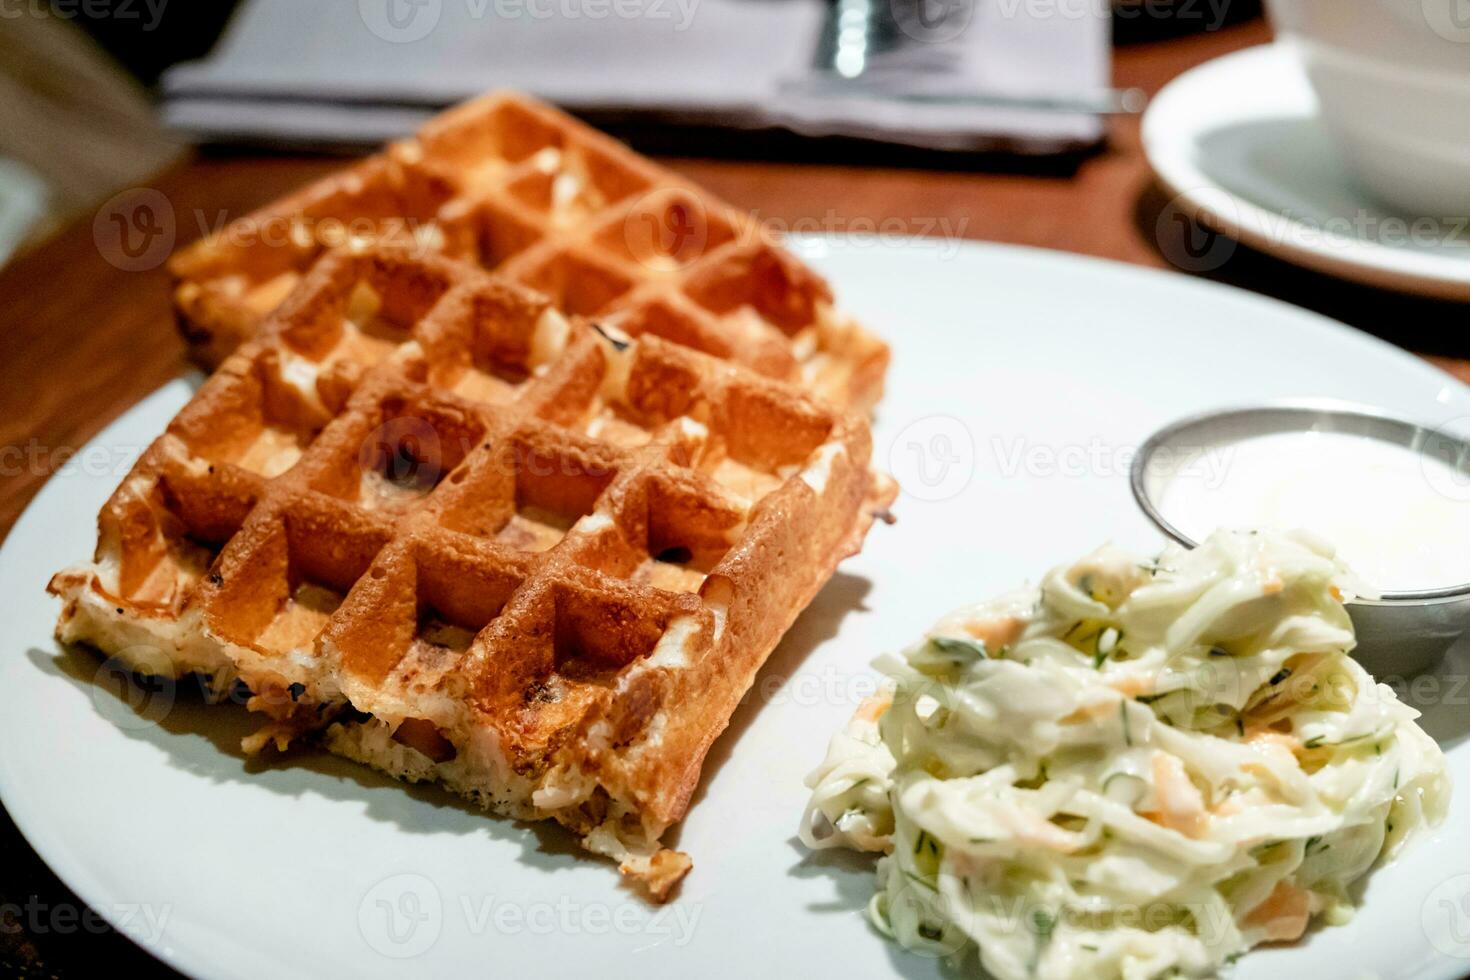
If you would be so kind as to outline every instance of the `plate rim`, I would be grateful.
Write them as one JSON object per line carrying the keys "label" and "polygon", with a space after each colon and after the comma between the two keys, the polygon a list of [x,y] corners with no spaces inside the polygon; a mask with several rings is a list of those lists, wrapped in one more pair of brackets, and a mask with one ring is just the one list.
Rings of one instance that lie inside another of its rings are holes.
{"label": "plate rim", "polygon": [[[1262,206],[1220,184],[1192,159],[1192,151],[1198,145],[1194,137],[1208,128],[1208,122],[1183,109],[1199,89],[1220,87],[1239,77],[1262,72],[1291,72],[1290,53],[1280,42],[1269,42],[1232,52],[1194,66],[1169,81],[1152,99],[1141,121],[1140,140],[1147,163],[1169,196],[1191,208],[1200,222],[1256,250],[1307,269],[1357,283],[1439,300],[1470,300],[1470,265],[1357,239],[1346,240],[1341,247],[1327,250],[1284,240],[1270,229],[1283,223],[1302,229],[1310,227],[1289,214]],[[1205,196],[1224,195],[1233,204],[1234,216],[1220,213]],[[1193,124],[1181,128],[1174,122],[1193,119]]]}

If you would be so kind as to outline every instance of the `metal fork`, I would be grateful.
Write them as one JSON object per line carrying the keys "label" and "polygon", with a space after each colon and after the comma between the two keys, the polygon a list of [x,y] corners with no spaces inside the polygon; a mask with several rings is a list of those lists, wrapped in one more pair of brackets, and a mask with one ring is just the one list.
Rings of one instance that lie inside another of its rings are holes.
{"label": "metal fork", "polygon": [[1139,113],[1147,101],[1140,88],[1108,89],[1073,97],[957,93],[913,87],[916,80],[944,83],[954,71],[958,53],[946,43],[965,29],[972,12],[967,6],[982,0],[832,0],[818,43],[812,75],[783,85],[783,94],[831,98],[868,98],[912,104],[998,107],[1090,114]]}

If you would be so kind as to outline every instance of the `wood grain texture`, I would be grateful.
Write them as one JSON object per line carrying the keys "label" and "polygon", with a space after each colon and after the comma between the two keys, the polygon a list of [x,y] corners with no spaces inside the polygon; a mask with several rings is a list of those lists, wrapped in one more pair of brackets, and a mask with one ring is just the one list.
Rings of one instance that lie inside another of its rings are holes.
{"label": "wood grain texture", "polygon": [[[1115,119],[1108,148],[1071,169],[1044,164],[986,164],[944,171],[897,167],[665,158],[666,163],[726,198],[783,227],[811,226],[858,231],[886,221],[893,227],[1058,249],[1162,268],[1171,267],[1158,232],[1168,202],[1154,184],[1140,150],[1137,118]],[[134,272],[118,267],[116,249],[98,243],[93,221],[86,219],[0,273],[0,308],[6,311],[4,359],[0,359],[0,437],[5,479],[0,482],[0,535],[4,534],[51,471],[107,423],[185,368],[183,349],[173,331],[166,272],[159,266]],[[1210,277],[1311,307],[1416,351],[1464,381],[1470,381],[1470,337],[1463,329],[1465,306],[1424,301],[1355,286],[1303,271],[1239,246]],[[177,245],[342,165],[335,159],[199,154],[149,183],[168,204]],[[145,960],[143,954],[115,934],[54,934],[0,930],[0,963],[41,975],[85,976],[96,963],[115,968]],[[1169,79],[1197,63],[1270,38],[1264,23],[1253,21],[1211,33],[1120,48],[1116,53],[1115,82],[1154,93]],[[79,906],[0,814],[0,846],[11,859],[0,874],[0,903],[24,904],[33,894],[46,907]]]}

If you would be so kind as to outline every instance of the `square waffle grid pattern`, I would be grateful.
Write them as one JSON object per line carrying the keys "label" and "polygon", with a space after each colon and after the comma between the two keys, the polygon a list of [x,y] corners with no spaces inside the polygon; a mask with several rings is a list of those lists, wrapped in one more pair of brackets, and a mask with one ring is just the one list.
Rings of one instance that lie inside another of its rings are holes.
{"label": "square waffle grid pattern", "polygon": [[242,681],[268,720],[251,749],[319,730],[329,748],[409,780],[434,780],[509,816],[558,819],[662,898],[690,867],[689,857],[660,847],[658,837],[684,814],[704,757],[773,646],[892,496],[892,484],[871,473],[868,424],[791,387],[650,336],[634,341],[562,318],[542,296],[448,260],[381,250],[340,250],[321,261],[261,335],[231,356],[147,451],[101,512],[96,560],[57,574],[50,588],[66,600],[57,636],[93,645],[148,674],[209,676],[220,689]]}
{"label": "square waffle grid pattern", "polygon": [[200,360],[212,366],[257,329],[326,247],[366,241],[444,252],[541,290],[567,315],[595,315],[630,335],[653,334],[784,380],[801,383],[838,406],[867,411],[880,397],[888,347],[835,309],[826,282],[774,242],[756,221],[596,131],[545,105],[515,95],[495,93],[448,111],[428,124],[417,136],[227,226],[219,233],[180,252],[172,262],[181,327]]}

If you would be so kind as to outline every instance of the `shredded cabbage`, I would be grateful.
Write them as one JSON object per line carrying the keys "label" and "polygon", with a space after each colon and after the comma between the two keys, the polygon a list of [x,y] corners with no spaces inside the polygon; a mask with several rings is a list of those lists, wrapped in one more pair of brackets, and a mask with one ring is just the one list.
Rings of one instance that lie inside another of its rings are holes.
{"label": "shredded cabbage", "polygon": [[1155,561],[1141,561],[1111,547],[1048,574],[1040,586],[958,610],[900,657],[879,658],[890,682],[833,740],[824,763],[807,779],[814,792],[800,831],[807,846],[884,852],[869,913],[877,928],[909,949],[962,960],[975,947],[986,970],[999,979],[1024,978],[1203,976],[1261,942],[1296,940],[1314,915],[1336,924],[1352,914],[1352,885],[1419,831],[1443,818],[1451,788],[1440,748],[1413,722],[1418,715],[1348,657],[1356,640],[1344,603],[1356,584],[1325,544],[1301,534],[1221,531],[1192,551],[1172,546]]}

